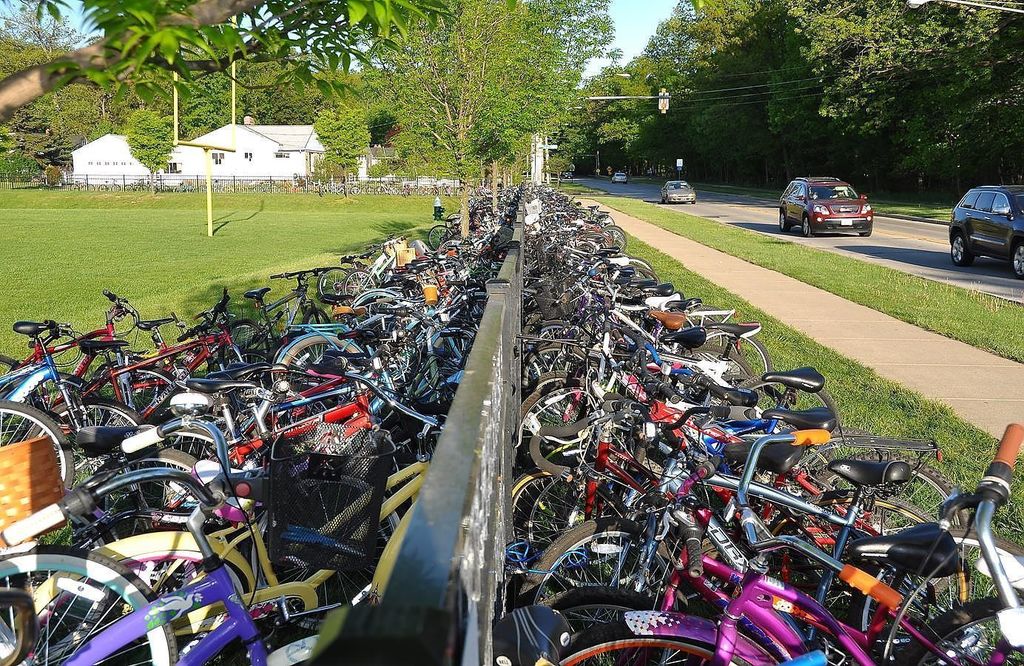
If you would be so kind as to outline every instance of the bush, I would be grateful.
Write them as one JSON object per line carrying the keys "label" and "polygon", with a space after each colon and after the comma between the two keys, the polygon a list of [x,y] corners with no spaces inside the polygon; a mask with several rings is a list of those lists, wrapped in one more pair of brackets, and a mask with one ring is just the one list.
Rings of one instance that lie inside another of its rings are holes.
{"label": "bush", "polygon": [[51,186],[57,186],[61,184],[63,180],[63,172],[60,168],[53,165],[48,165],[44,171],[44,176],[46,185]]}
{"label": "bush", "polygon": [[35,160],[24,155],[13,153],[0,154],[0,176],[6,177],[19,176],[28,179],[38,175],[40,171],[40,166]]}

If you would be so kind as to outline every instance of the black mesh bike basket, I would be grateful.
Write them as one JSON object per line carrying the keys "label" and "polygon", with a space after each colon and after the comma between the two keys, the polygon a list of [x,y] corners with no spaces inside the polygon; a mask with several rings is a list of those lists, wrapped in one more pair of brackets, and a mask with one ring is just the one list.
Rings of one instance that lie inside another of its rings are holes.
{"label": "black mesh bike basket", "polygon": [[373,565],[376,558],[379,517],[391,464],[391,449],[383,453],[368,430],[360,429],[348,437],[343,425],[322,424],[311,434],[301,439],[282,439],[275,442],[270,464],[269,548],[271,560],[282,565],[341,571],[359,570]]}

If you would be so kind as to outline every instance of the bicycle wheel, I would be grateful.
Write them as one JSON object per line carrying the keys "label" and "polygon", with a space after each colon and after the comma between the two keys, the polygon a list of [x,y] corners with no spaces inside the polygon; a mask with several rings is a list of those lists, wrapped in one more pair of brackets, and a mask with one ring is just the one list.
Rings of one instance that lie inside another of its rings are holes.
{"label": "bicycle wheel", "polygon": [[615,517],[587,521],[566,532],[552,542],[534,566],[535,570],[544,573],[532,573],[527,575],[520,601],[524,605],[539,603],[545,599],[573,588],[599,586],[628,589],[640,592],[656,591],[667,574],[672,560],[665,542],[660,543],[649,568],[642,569],[640,548],[644,540],[644,528],[633,521]]}
{"label": "bicycle wheel", "polygon": [[449,231],[447,226],[443,224],[432,226],[427,235],[427,242],[431,249],[436,251],[449,236]]}
{"label": "bicycle wheel", "polygon": [[298,339],[275,356],[274,362],[284,364],[297,369],[302,369],[321,361],[326,350],[333,349],[345,350],[354,352],[359,350],[351,341],[343,341],[334,335],[317,333],[306,335]]}
{"label": "bicycle wheel", "polygon": [[[1003,638],[997,615],[1003,604],[995,597],[970,602],[940,615],[929,623],[930,632],[939,638],[935,643],[942,656],[938,656],[916,641],[911,641],[897,656],[898,663],[910,666],[920,666],[949,663],[945,656],[956,658],[961,663],[987,663]],[[1018,652],[1012,652],[1004,663],[1011,664],[1024,664],[1024,655]]]}
{"label": "bicycle wheel", "polygon": [[29,406],[9,401],[0,401],[0,446],[11,444],[42,436],[49,437],[53,443],[61,476],[66,487],[71,487],[75,478],[75,463],[70,444],[59,425],[46,414]]}
{"label": "bicycle wheel", "polygon": [[343,289],[345,280],[350,270],[341,268],[335,268],[320,275],[317,284],[317,290],[318,296],[322,299],[324,295],[331,296],[337,296],[346,295]]}
{"label": "bicycle wheel", "polygon": [[[615,622],[596,626],[573,637],[568,653],[559,663],[563,666],[673,666],[683,664],[690,666],[710,662],[715,652],[715,644],[682,637],[660,636],[638,636],[623,622]],[[734,655],[731,663],[740,666],[746,666],[750,663]],[[765,663],[774,663],[765,655]],[[747,643],[747,650],[755,649]]]}
{"label": "bicycle wheel", "polygon": [[620,621],[624,612],[635,611],[654,610],[658,607],[656,597],[618,588],[596,587],[583,587],[570,590],[545,600],[542,604],[559,612],[569,624],[574,634],[584,631],[595,625]]}
{"label": "bicycle wheel", "polygon": [[372,276],[368,271],[361,269],[352,269],[347,275],[342,285],[342,294],[346,296],[355,297],[372,285]]}
{"label": "bicycle wheel", "polygon": [[266,361],[269,355],[267,333],[260,325],[249,319],[238,319],[233,322],[229,330],[230,337],[241,353],[245,363],[253,363]]}
{"label": "bicycle wheel", "polygon": [[[66,404],[58,405],[52,412],[62,425],[71,428],[73,423],[72,418],[82,427],[89,426],[114,427],[135,427],[145,422],[138,413],[121,403],[95,398],[85,399],[72,409]],[[99,459],[86,457],[79,448],[73,448],[77,481],[81,481],[93,474],[99,465]]]}
{"label": "bicycle wheel", "polygon": [[330,323],[330,319],[324,310],[318,307],[312,306],[305,313],[303,317],[303,324],[325,324]]}
{"label": "bicycle wheel", "polygon": [[[34,664],[62,664],[74,655],[75,651],[118,619],[142,607],[156,598],[152,591],[124,565],[97,554],[70,548],[51,546],[37,546],[34,550],[0,558],[0,587],[27,589],[33,595],[40,623],[40,632],[34,653]],[[177,649],[170,626],[166,625],[150,631],[144,637],[125,646],[103,664],[145,664],[168,665],[177,662]],[[5,614],[0,617],[0,623],[11,627],[12,618]]]}

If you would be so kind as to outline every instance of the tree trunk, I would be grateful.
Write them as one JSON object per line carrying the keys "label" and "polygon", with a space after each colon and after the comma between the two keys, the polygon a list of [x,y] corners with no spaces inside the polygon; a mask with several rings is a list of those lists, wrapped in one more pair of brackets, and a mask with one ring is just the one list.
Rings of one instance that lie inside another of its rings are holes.
{"label": "tree trunk", "polygon": [[491,169],[492,193],[492,212],[496,214],[498,211],[498,181],[499,165],[497,161],[493,161]]}
{"label": "tree trunk", "polygon": [[470,222],[469,215],[469,188],[466,182],[463,180],[461,189],[460,212],[460,220],[461,234],[463,238],[467,238],[469,235]]}

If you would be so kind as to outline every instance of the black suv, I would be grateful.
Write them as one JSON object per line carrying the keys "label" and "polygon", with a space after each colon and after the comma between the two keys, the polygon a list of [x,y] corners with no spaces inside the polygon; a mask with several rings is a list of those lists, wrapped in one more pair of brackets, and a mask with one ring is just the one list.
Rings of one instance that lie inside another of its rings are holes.
{"label": "black suv", "polygon": [[1016,278],[1024,279],[1024,186],[982,186],[970,190],[953,209],[950,228],[951,258],[956,266],[971,266],[976,256],[986,256],[1002,259],[1010,259]]}

